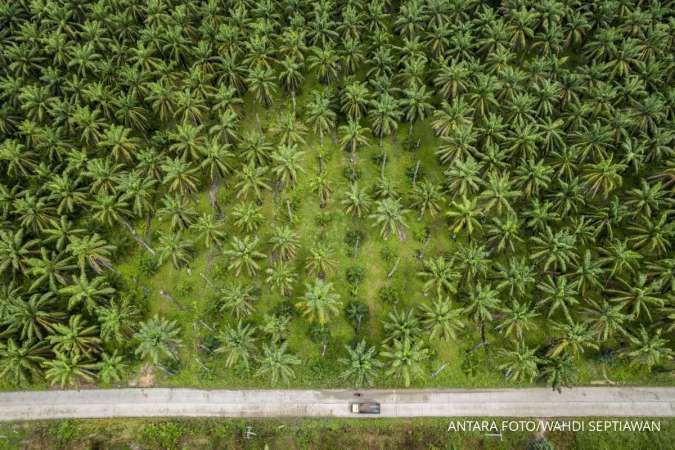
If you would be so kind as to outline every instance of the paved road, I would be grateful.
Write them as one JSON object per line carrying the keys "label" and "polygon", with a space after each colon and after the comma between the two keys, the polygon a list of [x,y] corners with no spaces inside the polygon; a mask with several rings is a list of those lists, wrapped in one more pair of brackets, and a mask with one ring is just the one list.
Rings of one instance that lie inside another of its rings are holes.
{"label": "paved road", "polygon": [[[349,411],[349,403],[357,399],[351,390],[210,390],[153,388],[68,391],[10,392],[0,393],[0,420],[29,420],[67,418],[157,417],[355,417]],[[459,416],[502,417],[556,417],[609,416],[616,417],[651,416],[671,417],[675,415],[675,388],[605,387],[580,387],[558,393],[544,388],[523,389],[413,390],[363,390],[360,399],[381,402],[381,417],[446,417]]]}

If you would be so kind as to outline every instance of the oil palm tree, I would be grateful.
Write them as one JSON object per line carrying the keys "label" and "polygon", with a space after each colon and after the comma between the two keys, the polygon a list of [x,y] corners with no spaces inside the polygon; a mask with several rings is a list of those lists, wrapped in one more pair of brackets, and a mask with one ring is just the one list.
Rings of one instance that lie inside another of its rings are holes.
{"label": "oil palm tree", "polygon": [[310,188],[313,192],[317,194],[319,198],[319,204],[321,209],[325,208],[330,197],[332,193],[332,189],[331,184],[326,173],[321,171],[318,175],[310,179]]}
{"label": "oil palm tree", "polygon": [[356,332],[358,335],[361,329],[361,325],[367,321],[370,316],[370,310],[368,306],[364,303],[357,301],[350,301],[345,307],[345,316],[349,321],[353,323]]}
{"label": "oil palm tree", "polygon": [[598,341],[605,342],[618,336],[623,336],[627,335],[627,331],[624,327],[625,323],[630,317],[624,312],[624,304],[612,304],[604,299],[598,302],[592,299],[587,299],[588,306],[583,309],[584,322],[588,327]]}
{"label": "oil palm tree", "polygon": [[646,315],[651,322],[652,317],[650,307],[663,307],[664,301],[660,294],[660,283],[657,281],[648,281],[646,274],[641,273],[629,281],[619,278],[618,281],[621,286],[617,289],[608,289],[606,292],[612,296],[611,301],[621,305],[629,310],[632,318],[638,319],[642,313]]}
{"label": "oil palm tree", "polygon": [[370,93],[365,82],[354,81],[348,84],[345,88],[342,94],[341,111],[347,115],[349,121],[358,123],[362,117],[366,114],[368,106],[370,102]]}
{"label": "oil palm tree", "polygon": [[[203,173],[206,173],[212,184],[216,184],[232,172],[232,166],[231,162],[234,157],[229,144],[224,144],[212,139],[201,149],[202,154],[199,166]],[[165,184],[169,174],[166,173]],[[175,176],[174,180],[179,179]]]}
{"label": "oil palm tree", "polygon": [[291,95],[293,112],[295,110],[295,102],[296,94],[304,80],[304,76],[302,72],[302,62],[291,56],[287,56],[279,62],[280,68],[278,77],[281,84],[286,92]]}
{"label": "oil palm tree", "polygon": [[497,277],[500,281],[497,285],[497,290],[502,291],[508,288],[509,296],[520,298],[527,296],[531,288],[535,282],[535,276],[536,272],[534,268],[525,257],[510,257],[507,263],[496,262],[496,273]]}
{"label": "oil palm tree", "polygon": [[101,360],[96,364],[96,368],[98,371],[97,376],[100,381],[108,384],[121,381],[127,369],[127,365],[124,361],[123,356],[119,355],[116,350],[109,354],[105,352],[101,354]]}
{"label": "oil palm tree", "polygon": [[260,328],[270,339],[272,344],[277,344],[286,339],[288,334],[291,317],[286,314],[265,314],[263,317],[262,324]]}
{"label": "oil palm tree", "polygon": [[234,236],[230,243],[229,249],[224,252],[224,255],[229,258],[228,270],[233,270],[236,276],[240,275],[242,270],[245,270],[249,276],[254,276],[260,268],[258,261],[266,256],[257,250],[259,242],[258,238],[253,238],[247,235],[242,239]]}
{"label": "oil palm tree", "polygon": [[51,291],[58,291],[59,287],[67,284],[67,274],[78,266],[71,264],[75,261],[65,253],[49,252],[44,246],[40,250],[40,257],[28,259],[26,274],[34,277],[34,281],[30,286],[30,291],[35,291],[45,284]]}
{"label": "oil palm tree", "polygon": [[306,106],[306,110],[305,114],[307,122],[315,133],[319,135],[321,149],[323,146],[324,136],[331,131],[335,127],[336,119],[336,114],[331,108],[331,101],[329,95],[324,91],[313,91],[311,100]]}
{"label": "oil palm tree", "polygon": [[396,340],[383,348],[379,355],[386,360],[385,364],[387,368],[386,375],[398,379],[403,380],[404,387],[409,387],[413,380],[423,377],[424,373],[424,364],[429,357],[429,351],[422,341],[418,340],[405,339],[403,340]]}
{"label": "oil palm tree", "polygon": [[[466,101],[464,97],[453,98],[451,102],[442,101],[440,107],[434,110],[432,117],[431,126],[437,136],[444,137],[451,136],[454,130],[458,128],[466,127],[472,124],[472,117],[474,112],[472,108]],[[481,133],[487,136],[486,130],[482,128]],[[487,140],[486,145],[491,144]]]}
{"label": "oil palm tree", "polygon": [[400,311],[395,309],[388,314],[383,322],[386,337],[384,341],[398,340],[415,337],[421,332],[419,320],[414,309],[405,309]]}
{"label": "oil palm tree", "polygon": [[128,297],[124,297],[113,300],[108,304],[100,307],[96,311],[96,315],[98,320],[101,340],[104,342],[113,342],[119,344],[127,342],[132,338],[135,326],[138,322],[141,313]]}
{"label": "oil palm tree", "polygon": [[556,340],[554,344],[550,349],[548,353],[550,357],[557,357],[564,352],[576,358],[587,349],[599,349],[595,341],[593,333],[582,323],[572,322],[564,324],[555,324],[554,329],[561,334]]}
{"label": "oil palm tree", "polygon": [[92,211],[92,219],[105,226],[112,227],[117,224],[123,223],[126,221],[126,217],[130,215],[127,202],[121,197],[115,195],[99,194],[90,205],[89,205]]}
{"label": "oil palm tree", "polygon": [[606,199],[611,192],[622,184],[622,179],[621,172],[627,167],[623,164],[613,162],[613,154],[608,157],[603,158],[596,163],[587,164],[583,178],[586,183],[588,191],[594,196],[599,195]]}
{"label": "oil palm tree", "polygon": [[212,215],[206,214],[202,214],[192,226],[192,227],[198,234],[203,241],[206,248],[210,248],[214,247],[219,248],[223,245],[225,237],[222,224],[215,219]]}
{"label": "oil palm tree", "polygon": [[486,325],[493,320],[494,315],[500,308],[501,301],[498,296],[498,291],[489,284],[484,285],[478,281],[474,287],[469,290],[467,299],[468,303],[465,310],[472,320],[479,326],[481,337],[481,341],[485,346],[487,342],[485,329]]}
{"label": "oil palm tree", "polygon": [[191,240],[183,235],[181,231],[168,233],[161,233],[159,236],[158,252],[160,264],[165,264],[163,263],[170,259],[175,269],[179,269],[182,266],[188,264],[192,257],[193,249],[193,244]]}
{"label": "oil palm tree", "polygon": [[635,234],[629,238],[629,241],[635,245],[635,248],[649,251],[659,255],[665,254],[671,249],[671,240],[675,230],[673,223],[669,221],[667,213],[663,213],[657,218],[653,219],[645,215],[640,216],[640,221],[637,225],[627,228]]}
{"label": "oil palm tree", "polygon": [[311,70],[316,71],[317,77],[323,84],[335,83],[339,76],[339,60],[336,50],[330,46],[318,47],[313,47],[310,54],[307,59],[308,67]]}
{"label": "oil palm tree", "polygon": [[345,367],[340,377],[350,381],[355,387],[372,386],[377,376],[382,364],[377,358],[376,347],[367,345],[365,340],[362,340],[354,346],[344,345],[348,356],[339,359],[340,364]]}
{"label": "oil palm tree", "polygon": [[366,190],[359,188],[358,183],[353,183],[349,185],[349,189],[345,192],[345,196],[341,203],[344,207],[346,212],[354,217],[359,218],[369,211],[372,200]]}
{"label": "oil palm tree", "polygon": [[185,160],[176,158],[176,159],[167,158],[162,166],[164,173],[163,184],[167,185],[169,192],[177,192],[183,195],[191,194],[197,191],[197,185],[198,181],[197,176],[198,168],[193,166]]}
{"label": "oil palm tree", "polygon": [[441,209],[442,197],[443,199],[442,191],[440,186],[428,180],[423,181],[415,184],[411,193],[412,199],[412,207],[420,211],[418,216],[421,220],[427,213],[433,218]]}
{"label": "oil palm tree", "polygon": [[333,273],[335,269],[334,252],[331,247],[324,243],[319,243],[309,249],[309,254],[306,260],[305,267],[310,275],[315,275],[322,279],[325,279],[326,275]]}
{"label": "oil palm tree", "polygon": [[463,196],[467,195],[472,196],[478,192],[482,183],[482,173],[483,165],[470,155],[463,159],[455,159],[450,166],[445,172],[447,179],[447,188],[454,196],[458,195]]}
{"label": "oil palm tree", "polygon": [[507,252],[516,253],[516,245],[525,241],[520,237],[522,224],[520,220],[513,214],[508,214],[503,218],[493,218],[491,223],[486,226],[486,233],[488,237],[488,241],[492,244],[496,244],[495,248],[498,253]]}
{"label": "oil palm tree", "polygon": [[465,327],[461,316],[463,312],[461,309],[453,309],[449,298],[439,297],[429,304],[424,304],[421,306],[422,312],[422,324],[429,333],[429,340],[441,339],[446,341],[457,339],[457,332]]}
{"label": "oil palm tree", "polygon": [[241,141],[238,146],[239,152],[244,157],[246,162],[254,167],[263,167],[267,165],[270,159],[270,154],[272,150],[272,145],[267,140],[265,136],[260,130],[256,132],[244,132]]}
{"label": "oil palm tree", "polygon": [[293,187],[296,183],[299,175],[303,174],[304,170],[301,164],[304,157],[304,151],[298,150],[295,144],[289,145],[280,145],[272,155],[272,172],[284,186],[288,186]]}
{"label": "oil palm tree", "polygon": [[304,137],[307,131],[307,129],[303,122],[302,122],[293,115],[288,113],[281,114],[277,120],[270,129],[271,132],[279,138],[280,143],[286,145],[301,144],[305,143]]}
{"label": "oil palm tree", "polygon": [[367,129],[359,124],[359,122],[350,119],[345,125],[341,125],[338,130],[341,136],[340,140],[340,144],[343,149],[350,152],[351,163],[354,164],[356,161],[356,152],[358,148],[367,145],[368,143],[366,136]]}
{"label": "oil palm tree", "polygon": [[217,142],[228,144],[232,145],[240,140],[239,127],[240,129],[239,118],[236,112],[229,109],[227,109],[218,116],[218,120],[209,128],[208,133],[211,138]]}
{"label": "oil palm tree", "polygon": [[498,357],[502,361],[498,368],[502,371],[508,379],[517,382],[527,382],[532,383],[539,375],[539,367],[544,361],[537,356],[537,348],[529,348],[526,344],[519,342],[514,349],[500,349]]}
{"label": "oil palm tree", "polygon": [[473,154],[477,153],[476,146],[477,134],[470,123],[462,123],[450,129],[447,135],[441,137],[442,142],[437,151],[435,152],[441,162],[445,164],[458,159],[464,160]]}
{"label": "oil palm tree", "polygon": [[26,300],[16,295],[9,299],[8,304],[4,305],[5,313],[3,320],[7,332],[16,333],[23,340],[41,340],[50,333],[54,324],[63,319],[65,315],[55,304],[57,299],[52,292],[47,292],[43,293],[34,293]]}
{"label": "oil palm tree", "polygon": [[607,266],[610,277],[618,276],[626,274],[635,274],[638,265],[643,258],[641,254],[631,249],[626,241],[616,239],[610,241],[605,248],[600,248],[600,251],[604,256],[598,260],[603,266]]}
{"label": "oil palm tree", "polygon": [[239,365],[248,368],[256,350],[255,326],[238,321],[236,325],[228,325],[216,335],[219,344],[214,353],[225,355],[225,366],[229,368],[234,367]]}
{"label": "oil palm tree", "polygon": [[23,229],[19,229],[13,233],[8,230],[4,230],[0,231],[0,272],[10,271],[15,273],[26,271],[28,262],[33,251],[38,242],[37,240],[33,240],[25,239],[25,234]]}
{"label": "oil palm tree", "polygon": [[576,238],[565,229],[562,229],[554,234],[550,227],[546,227],[544,232],[532,237],[532,251],[530,258],[541,264],[544,271],[548,271],[550,267],[555,270],[559,270],[566,271],[568,267],[572,265],[577,261],[578,257],[576,250]]}
{"label": "oil palm tree", "polygon": [[178,324],[163,317],[155,316],[140,323],[139,330],[134,336],[138,343],[135,354],[141,358],[147,360],[156,365],[165,357],[177,359],[177,350],[180,346],[182,341],[179,337],[180,331]]}
{"label": "oil palm tree", "polygon": [[265,281],[268,285],[278,289],[281,295],[287,296],[291,294],[293,286],[297,278],[297,275],[293,268],[287,263],[279,261],[275,263],[265,270],[266,276]]}
{"label": "oil palm tree", "polygon": [[564,316],[569,323],[573,322],[571,315],[570,309],[579,303],[578,296],[577,282],[570,282],[567,276],[552,277],[548,275],[545,280],[537,284],[537,288],[543,293],[542,303],[549,305],[547,317],[551,318],[557,310],[561,310]]}
{"label": "oil palm tree", "polygon": [[316,322],[321,326],[325,326],[330,320],[332,315],[337,315],[342,304],[339,294],[334,292],[332,283],[326,282],[321,279],[316,279],[315,281],[306,283],[305,288],[305,293],[295,305],[310,322]]}
{"label": "oil palm tree", "polygon": [[453,100],[466,91],[468,87],[471,73],[465,61],[442,60],[440,64],[433,81],[434,86],[438,89],[440,94],[445,98],[452,98]]}
{"label": "oil palm tree", "polygon": [[132,130],[122,126],[114,125],[110,125],[106,131],[102,134],[101,138],[98,142],[98,146],[110,152],[110,155],[116,160],[131,160],[138,146],[139,142],[138,138],[131,136]]}
{"label": "oil palm tree", "polygon": [[450,204],[452,209],[446,212],[446,216],[452,220],[451,229],[454,234],[460,233],[461,231],[466,230],[470,238],[474,233],[474,232],[482,229],[482,225],[479,218],[483,215],[482,208],[478,206],[478,199],[476,198],[468,199],[463,195],[461,203],[454,201]]}
{"label": "oil palm tree", "polygon": [[179,159],[186,161],[198,161],[203,147],[206,143],[206,138],[201,125],[196,126],[186,122],[181,124],[177,124],[175,129],[169,132],[169,137],[173,143],[169,146],[169,150],[177,155]]}
{"label": "oil palm tree", "polygon": [[264,220],[264,217],[259,206],[254,203],[251,202],[247,203],[243,203],[233,208],[231,215],[234,219],[233,224],[240,230],[246,233],[254,233],[259,227]]}
{"label": "oil palm tree", "polygon": [[264,190],[270,190],[271,188],[266,180],[267,168],[263,167],[257,167],[251,163],[249,163],[241,168],[235,188],[237,191],[237,198],[247,197],[252,193],[256,200],[261,199]]}
{"label": "oil palm tree", "polygon": [[401,204],[400,200],[393,198],[384,198],[376,202],[375,211],[369,216],[375,223],[381,227],[381,235],[383,239],[387,239],[392,235],[396,235],[402,241],[405,237],[405,228],[407,228],[405,221],[405,216],[408,211]]}
{"label": "oil palm tree", "polygon": [[91,356],[99,350],[100,339],[98,337],[98,327],[94,325],[90,326],[84,321],[80,315],[69,316],[68,325],[59,323],[53,325],[53,333],[48,338],[49,343],[55,353],[62,353],[66,355]]}
{"label": "oil palm tree", "polygon": [[521,196],[521,192],[513,188],[513,183],[507,174],[499,174],[489,173],[487,180],[485,190],[480,194],[480,198],[485,202],[483,207],[486,212],[494,210],[499,215],[507,211],[514,211],[511,202],[515,201]]}
{"label": "oil palm tree", "polygon": [[433,108],[431,101],[431,92],[427,91],[427,86],[423,84],[418,84],[416,83],[404,90],[404,97],[401,102],[405,115],[405,116],[409,123],[409,136],[414,135],[414,124],[418,121],[424,120],[432,112]]}
{"label": "oil palm tree", "polygon": [[499,325],[495,328],[503,333],[506,337],[515,338],[518,342],[522,342],[524,338],[524,333],[531,330],[535,325],[534,321],[540,314],[536,311],[531,303],[527,302],[520,303],[518,300],[514,299],[509,306],[503,309],[504,315]]}
{"label": "oil palm tree", "polygon": [[60,289],[59,293],[67,298],[68,309],[71,310],[82,304],[87,311],[91,313],[104,301],[116,293],[115,289],[109,285],[107,281],[104,277],[98,276],[91,278],[82,273],[79,277],[75,277],[70,284]]}
{"label": "oil palm tree", "polygon": [[368,115],[371,125],[371,129],[374,135],[380,139],[380,147],[383,147],[383,139],[387,136],[394,136],[398,128],[398,122],[402,115],[399,101],[392,96],[387,92],[380,94],[372,103],[372,107],[368,110]]}
{"label": "oil palm tree", "polygon": [[95,370],[98,366],[85,356],[78,354],[72,354],[56,353],[55,359],[48,360],[44,361],[43,366],[45,369],[45,377],[50,384],[55,385],[59,385],[62,389],[70,385],[78,386],[80,382],[92,382],[96,379]]}
{"label": "oil palm tree", "polygon": [[669,360],[673,359],[673,350],[667,346],[667,341],[661,335],[663,330],[657,329],[651,333],[641,325],[637,336],[630,336],[630,349],[626,352],[625,356],[629,358],[632,365],[642,366],[650,370],[655,366]]}
{"label": "oil palm tree", "polygon": [[296,232],[286,225],[274,227],[270,241],[274,255],[282,260],[287,261],[294,258],[299,247],[299,239]]}
{"label": "oil palm tree", "polygon": [[257,66],[249,70],[246,81],[249,90],[253,95],[256,101],[268,109],[273,103],[273,98],[277,90],[274,73],[271,69]]}
{"label": "oil palm tree", "polygon": [[24,340],[18,343],[12,338],[9,338],[2,347],[0,345],[0,375],[10,383],[20,386],[28,384],[42,374],[41,366],[47,359],[49,351],[47,343],[43,341]]}
{"label": "oil palm tree", "polygon": [[547,359],[542,370],[542,375],[553,390],[561,392],[563,387],[571,388],[577,382],[577,369],[573,359],[567,354],[565,353],[560,356]]}
{"label": "oil palm tree", "polygon": [[438,297],[440,298],[449,293],[457,293],[457,287],[456,282],[460,275],[454,268],[451,260],[442,257],[436,258],[429,258],[424,261],[424,270],[417,272],[419,276],[425,279],[424,288],[425,295],[433,289]]}
{"label": "oil palm tree", "polygon": [[255,311],[254,302],[256,299],[252,287],[236,281],[229,284],[219,291],[219,309],[222,311],[227,311],[238,320],[244,317],[250,316]]}
{"label": "oil palm tree", "polygon": [[262,354],[259,358],[259,367],[256,373],[259,376],[265,376],[269,378],[271,384],[276,384],[280,381],[286,383],[296,376],[293,366],[301,364],[300,359],[288,352],[286,341],[279,345],[275,344],[263,344],[262,349]]}
{"label": "oil palm tree", "polygon": [[157,215],[160,221],[169,220],[171,230],[178,231],[188,229],[194,222],[197,217],[197,213],[186,197],[180,194],[166,194],[161,201],[161,207],[157,210]]}
{"label": "oil palm tree", "polygon": [[458,267],[462,276],[463,282],[470,282],[478,278],[485,279],[487,276],[490,261],[488,258],[488,253],[485,246],[471,241],[468,245],[461,243],[457,245],[457,255]]}

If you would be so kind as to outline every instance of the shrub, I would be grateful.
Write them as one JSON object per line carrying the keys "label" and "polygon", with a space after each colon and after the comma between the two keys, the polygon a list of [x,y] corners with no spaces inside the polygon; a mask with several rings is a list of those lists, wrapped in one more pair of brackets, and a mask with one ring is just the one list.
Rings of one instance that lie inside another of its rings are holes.
{"label": "shrub", "polygon": [[140,274],[144,276],[149,277],[157,273],[160,267],[156,258],[152,256],[147,254],[142,254],[138,262],[138,269]]}
{"label": "shrub", "polygon": [[326,211],[318,213],[315,217],[315,221],[316,225],[320,227],[324,227],[328,225],[332,221],[334,217],[333,216],[330,212]]}
{"label": "shrub", "polygon": [[390,247],[386,246],[384,246],[380,251],[380,255],[384,262],[392,262],[396,256],[396,254]]}
{"label": "shrub", "polygon": [[[417,182],[418,182],[423,179],[424,175],[424,171],[421,163],[418,168],[417,163],[416,163],[406,168],[406,175],[408,179],[412,182],[413,180]],[[415,177],[415,175],[416,170],[417,171],[417,175]]]}
{"label": "shrub", "polygon": [[283,316],[293,317],[297,316],[297,310],[293,304],[290,300],[284,300],[276,305],[271,312],[276,315]]}
{"label": "shrub", "polygon": [[378,296],[380,300],[386,303],[391,304],[398,304],[400,300],[401,294],[399,289],[390,285],[388,285],[381,288],[378,292]]}
{"label": "shrub", "polygon": [[529,450],[554,450],[553,444],[544,437],[540,437],[532,440],[528,442],[526,449]]}
{"label": "shrub", "polygon": [[174,422],[162,422],[158,423],[152,423],[144,426],[141,432],[142,438],[147,444],[154,445],[159,448],[166,449],[175,449],[179,448],[179,441],[183,434],[183,430],[181,426]]}
{"label": "shrub", "polygon": [[346,245],[347,249],[347,254],[350,258],[355,256],[355,248],[358,241],[360,247],[362,245],[365,238],[364,233],[359,230],[353,229],[346,232],[344,241]]}
{"label": "shrub", "polygon": [[186,280],[181,280],[178,284],[176,290],[176,292],[179,297],[183,297],[183,298],[188,296],[193,292],[194,288],[193,284],[190,281]]}
{"label": "shrub", "polygon": [[347,165],[343,170],[343,176],[352,183],[355,182],[361,178],[361,170],[357,167],[353,165]]}
{"label": "shrub", "polygon": [[[372,162],[380,168],[382,164],[385,159],[385,155],[386,153],[382,151],[382,152],[377,153],[372,156],[371,159]],[[386,166],[387,162],[385,162]]]}
{"label": "shrub", "polygon": [[355,286],[361,283],[365,277],[365,271],[362,267],[358,266],[353,266],[346,269],[346,280],[350,285]]}
{"label": "shrub", "polygon": [[75,439],[78,434],[78,427],[75,421],[71,420],[64,420],[57,423],[55,428],[55,433],[58,441],[64,446]]}

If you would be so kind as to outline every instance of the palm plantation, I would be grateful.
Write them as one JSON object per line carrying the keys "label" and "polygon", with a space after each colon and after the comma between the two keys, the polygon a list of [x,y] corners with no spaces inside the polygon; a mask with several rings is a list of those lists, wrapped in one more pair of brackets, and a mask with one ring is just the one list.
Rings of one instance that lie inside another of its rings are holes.
{"label": "palm plantation", "polygon": [[556,389],[615,376],[634,384],[663,380],[673,363],[675,175],[673,171],[672,8],[667,2],[549,1],[494,2],[417,0],[399,2],[263,1],[50,2],[0,1],[0,379],[0,387],[51,384],[61,387],[134,382],[150,370],[157,384],[179,383],[200,386],[442,386],[547,384]]}

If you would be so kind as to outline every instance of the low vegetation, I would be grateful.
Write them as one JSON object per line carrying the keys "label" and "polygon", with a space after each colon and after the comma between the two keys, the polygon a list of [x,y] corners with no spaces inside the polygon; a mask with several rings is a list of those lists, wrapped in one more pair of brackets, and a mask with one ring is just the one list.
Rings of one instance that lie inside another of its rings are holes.
{"label": "low vegetation", "polygon": [[222,0],[102,0],[96,1],[0,0],[0,379],[4,387],[140,384],[211,386],[452,386],[548,384],[554,388],[592,382],[671,383],[675,259],[672,252],[675,169],[673,163],[673,11],[670,2],[518,0],[501,2],[425,0],[388,1]]}
{"label": "low vegetation", "polygon": [[500,436],[477,431],[459,432],[447,432],[448,421],[443,419],[390,420],[346,420],[342,419],[300,420],[237,420],[204,419],[200,420],[98,420],[77,421],[71,420],[24,424],[0,425],[0,448],[9,450],[20,449],[122,449],[135,448],[168,450],[183,449],[262,449],[269,448],[308,449],[362,448],[369,449],[395,448],[418,449],[495,449],[558,450],[591,448],[605,450],[647,450],[669,448],[673,435],[673,425],[671,420],[662,421],[660,432],[552,432],[542,436],[526,432],[505,432]]}

